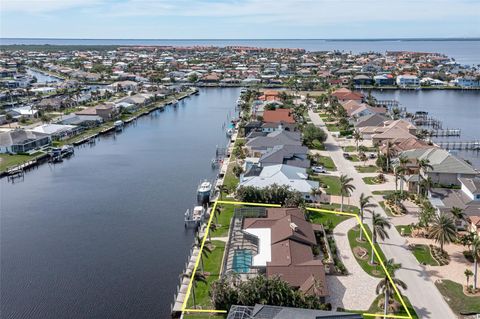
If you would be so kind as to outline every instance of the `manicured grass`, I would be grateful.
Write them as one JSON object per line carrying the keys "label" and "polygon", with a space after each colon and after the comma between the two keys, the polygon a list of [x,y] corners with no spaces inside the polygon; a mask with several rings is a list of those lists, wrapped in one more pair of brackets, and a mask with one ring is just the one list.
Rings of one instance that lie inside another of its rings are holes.
{"label": "manicured grass", "polygon": [[357,151],[356,146],[348,145],[350,146],[345,146],[341,148],[346,152],[355,152]]}
{"label": "manicured grass", "polygon": [[377,166],[373,165],[369,165],[367,166],[355,166],[356,170],[360,173],[371,173],[378,172],[379,168]]}
{"label": "manicured grass", "polygon": [[347,159],[353,162],[360,162],[360,160],[359,156],[355,154],[351,154],[349,158]]}
{"label": "manicured grass", "polygon": [[463,289],[462,285],[452,281],[443,279],[442,282],[436,282],[435,284],[440,292],[445,298],[453,311],[458,314],[465,313],[471,313],[480,312],[480,298],[467,296],[463,293]]}
{"label": "manicured grass", "polygon": [[341,127],[336,124],[326,124],[327,129],[332,132],[336,132],[340,131]]}
{"label": "manicured grass", "polygon": [[374,177],[364,177],[362,178],[365,183],[371,185],[379,184],[383,184],[383,182],[379,182],[376,176],[372,176]]}
{"label": "manicured grass", "polygon": [[385,203],[384,201],[380,201],[379,204],[388,216],[394,217],[395,216],[392,212],[390,208],[386,207]]}
{"label": "manicured grass", "polygon": [[429,246],[426,245],[416,244],[413,249],[412,251],[414,255],[421,265],[422,264],[434,266],[439,266],[438,262],[433,258],[430,252]]}
{"label": "manicured grass", "polygon": [[[308,211],[308,215],[311,222],[316,224],[320,224],[327,225],[332,229],[336,227],[340,223],[348,219],[353,217],[351,216],[330,213],[326,213],[313,211]],[[317,208],[335,211],[339,211],[340,205],[336,204],[323,204],[319,207],[315,207]],[[344,212],[350,212],[358,214],[359,209],[357,207],[348,205],[344,205]]]}
{"label": "manicured grass", "polygon": [[[370,313],[379,313],[379,314],[384,312],[383,306],[383,302],[381,307],[379,306],[379,302],[382,298],[383,300],[383,295],[379,295],[374,301],[370,307],[368,311]],[[404,300],[407,307],[413,319],[417,319],[419,318],[410,302],[407,297],[402,295],[402,299]],[[405,316],[407,315],[407,313],[403,306],[400,306],[400,309],[394,313],[394,315]],[[401,304],[397,294],[394,294],[394,299]],[[369,317],[365,316],[364,316],[366,318],[374,318],[370,316]],[[391,314],[393,313],[388,313]]]}
{"label": "manicured grass", "polygon": [[395,191],[393,190],[380,190],[382,191],[377,190],[376,191],[372,191],[372,194],[377,195],[389,195],[395,193]]}
{"label": "manicured grass", "polygon": [[[355,247],[361,247],[365,249],[367,253],[363,259],[357,257],[355,253],[354,254],[357,261],[364,271],[372,276],[377,277],[384,277],[384,272],[376,256],[374,259],[376,263],[375,265],[370,265],[371,251],[371,245],[363,234],[364,241],[362,242],[357,241],[360,232],[360,228],[361,227],[357,226],[348,231],[348,237],[350,245],[352,252]],[[387,260],[386,259],[377,242],[375,246],[376,249],[383,261]],[[372,238],[371,233],[367,225],[364,225],[371,239]]]}
{"label": "manicured grass", "polygon": [[[209,294],[210,285],[219,278],[219,274],[225,248],[225,243],[221,241],[212,241],[212,243],[215,247],[208,257],[204,257],[204,271],[207,275],[207,284],[200,282],[197,283],[195,289],[195,295],[196,305],[199,306],[200,305],[204,307],[207,306],[212,307],[211,302]],[[193,307],[192,295],[190,295],[188,303],[188,307]],[[200,264],[196,271],[201,271]]]}
{"label": "manicured grass", "polygon": [[229,192],[230,192],[234,191],[239,183],[239,178],[234,175],[233,170],[234,166],[235,168],[235,161],[233,160],[234,161],[231,160],[227,168],[227,170],[225,174],[224,179],[223,185],[224,185],[228,188]]}
{"label": "manicured grass", "polygon": [[410,225],[399,225],[395,226],[399,233],[400,235],[403,228],[404,231],[404,236],[410,236],[412,232],[412,226]]}
{"label": "manicured grass", "polygon": [[234,205],[221,205],[217,206],[217,207],[221,208],[221,212],[216,218],[214,215],[212,222],[213,223],[217,224],[217,229],[211,233],[212,238],[213,237],[222,237],[227,236],[230,225],[231,220],[233,216],[234,210]]}
{"label": "manicured grass", "polygon": [[0,172],[2,172],[17,166],[34,159],[35,158],[43,154],[42,152],[38,152],[31,155],[16,155],[4,154],[0,154]]}
{"label": "manicured grass", "polygon": [[322,166],[326,168],[327,170],[332,171],[336,171],[336,167],[331,157],[327,156],[320,156],[318,161],[317,164]]}
{"label": "manicured grass", "polygon": [[330,176],[321,175],[317,176],[312,176],[311,179],[319,181],[321,187],[325,188],[326,193],[330,195],[341,195],[340,190],[340,181],[339,177],[335,176]]}

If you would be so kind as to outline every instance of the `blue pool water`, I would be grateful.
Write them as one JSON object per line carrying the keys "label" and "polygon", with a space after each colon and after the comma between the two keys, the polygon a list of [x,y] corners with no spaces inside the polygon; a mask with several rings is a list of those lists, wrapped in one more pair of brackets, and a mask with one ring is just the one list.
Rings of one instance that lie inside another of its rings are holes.
{"label": "blue pool water", "polygon": [[240,250],[236,250],[234,254],[233,261],[233,270],[238,273],[248,273],[252,264],[252,255],[251,251],[244,249]]}

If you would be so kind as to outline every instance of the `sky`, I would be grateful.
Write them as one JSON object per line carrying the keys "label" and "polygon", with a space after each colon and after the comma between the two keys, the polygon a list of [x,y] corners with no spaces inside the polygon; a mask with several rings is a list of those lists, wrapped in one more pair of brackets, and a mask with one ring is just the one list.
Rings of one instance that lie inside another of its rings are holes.
{"label": "sky", "polygon": [[412,38],[480,37],[480,0],[168,0],[0,0],[0,38],[63,38],[114,39],[319,39]]}

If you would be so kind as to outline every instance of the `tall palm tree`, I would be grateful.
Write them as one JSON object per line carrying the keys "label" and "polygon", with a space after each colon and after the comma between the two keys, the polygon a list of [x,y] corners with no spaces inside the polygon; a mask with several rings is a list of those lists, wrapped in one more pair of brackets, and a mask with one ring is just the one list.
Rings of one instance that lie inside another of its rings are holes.
{"label": "tall palm tree", "polygon": [[341,202],[341,212],[343,212],[343,210],[344,196],[348,196],[350,195],[352,191],[356,189],[356,187],[352,184],[353,178],[347,176],[342,174],[340,177],[340,182]]}
{"label": "tall palm tree", "polygon": [[363,139],[359,131],[357,130],[353,133],[353,137],[356,143],[356,150],[358,153],[359,149],[359,142]]}
{"label": "tall palm tree", "polygon": [[182,278],[189,278],[192,282],[192,294],[193,308],[196,308],[195,291],[196,286],[198,282],[203,282],[201,283],[207,284],[207,280],[205,275],[202,273],[197,271],[193,277],[191,272],[187,272],[182,274]]}
{"label": "tall palm tree", "polygon": [[417,194],[420,194],[420,181],[422,177],[421,174],[422,170],[425,174],[428,172],[428,169],[432,169],[433,171],[433,167],[428,159],[420,159],[418,162],[418,175]]}
{"label": "tall palm tree", "polygon": [[217,188],[219,192],[220,196],[220,200],[224,199],[223,198],[223,194],[227,194],[229,190],[227,186],[223,184],[218,186],[217,187]]}
{"label": "tall palm tree", "polygon": [[387,141],[386,145],[385,143],[385,149],[384,147],[386,159],[386,171],[389,172],[390,170],[390,164],[391,158],[393,151],[393,144],[391,141]]}
{"label": "tall palm tree", "polygon": [[451,243],[455,239],[457,234],[456,227],[452,218],[448,217],[445,213],[441,213],[435,216],[433,223],[430,230],[429,237],[434,239],[436,243],[440,243],[440,248],[443,253],[443,248],[445,244]]}
{"label": "tall palm tree", "polygon": [[210,222],[210,225],[208,235],[209,241],[211,241],[211,233],[217,230],[218,229],[218,225],[217,224],[212,222],[211,224]]}
{"label": "tall palm tree", "polygon": [[[365,196],[365,194],[363,193],[361,193],[359,201],[360,201],[360,216],[361,222],[363,225],[364,218],[364,214],[365,210],[371,208],[375,208],[377,205],[373,203],[369,202],[372,200],[372,196]],[[362,237],[363,233],[363,229],[361,226],[360,229],[359,240],[362,241],[363,239]]]}
{"label": "tall palm tree", "polygon": [[427,176],[427,178],[423,179],[420,183],[420,185],[424,195],[427,196],[431,189],[434,185],[433,181],[432,181],[431,177]]}
{"label": "tall palm tree", "polygon": [[377,242],[377,237],[378,237],[383,240],[385,240],[385,238],[389,238],[389,236],[386,230],[386,228],[390,229],[391,228],[391,224],[386,218],[382,216],[378,213],[373,213],[372,216],[372,241],[373,243],[371,251],[371,264],[375,263],[374,262],[374,247]]}
{"label": "tall palm tree", "polygon": [[466,215],[462,209],[457,207],[452,207],[451,211],[450,211],[454,218],[456,222],[465,221],[466,217]]}
{"label": "tall palm tree", "polygon": [[[205,244],[202,250],[201,251],[201,256],[199,256],[200,260],[201,270],[202,274],[204,271],[204,258],[208,258],[208,257],[212,251],[208,245],[206,245],[210,243],[210,240],[206,240]],[[196,233],[195,240],[193,246],[194,247],[196,247],[200,249],[203,239],[203,237],[201,237],[197,234]]]}
{"label": "tall palm tree", "polygon": [[406,169],[404,167],[400,166],[396,166],[394,169],[395,181],[395,192],[399,191],[398,190],[398,182],[399,180],[403,180],[404,178],[405,173]]}
{"label": "tall palm tree", "polygon": [[218,216],[221,215],[222,211],[222,208],[217,206],[214,211],[213,214],[214,212],[215,218],[215,223],[218,224]]}
{"label": "tall palm tree", "polygon": [[398,287],[400,287],[405,290],[407,289],[406,283],[399,279],[395,277],[395,272],[402,266],[399,264],[395,264],[393,259],[388,259],[384,264],[386,269],[390,275],[392,281],[391,282],[386,274],[384,278],[379,282],[376,288],[376,294],[384,293],[384,314],[386,317],[388,310],[388,306],[390,302],[390,298],[394,296],[395,291],[392,282],[396,285]]}
{"label": "tall palm tree", "polygon": [[474,277],[474,281],[473,285],[475,290],[477,289],[477,285],[478,267],[478,262],[480,258],[480,235],[476,234],[472,242],[471,247],[472,255],[474,259],[474,271],[473,269]]}
{"label": "tall palm tree", "polygon": [[467,282],[466,286],[468,287],[469,285],[469,281],[471,276],[473,276],[473,272],[469,269],[466,269],[464,272],[464,276],[465,274]]}

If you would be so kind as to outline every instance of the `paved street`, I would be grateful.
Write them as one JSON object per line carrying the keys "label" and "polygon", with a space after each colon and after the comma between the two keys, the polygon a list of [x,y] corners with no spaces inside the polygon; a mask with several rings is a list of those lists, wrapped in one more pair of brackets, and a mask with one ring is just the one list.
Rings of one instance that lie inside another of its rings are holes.
{"label": "paved street", "polygon": [[[396,276],[407,284],[408,288],[404,293],[410,300],[420,318],[447,319],[456,317],[437,289],[425,270],[407,248],[405,239],[401,237],[397,230],[393,226],[389,231],[390,238],[380,245],[387,258],[394,258],[396,263],[402,264],[402,268],[396,272]],[[323,129],[327,134],[326,149],[336,165],[338,170],[352,178],[356,189],[352,195],[351,203],[357,205],[360,194],[372,195],[370,188],[362,181],[362,175],[357,172],[352,162],[343,158],[343,152],[338,143],[327,129],[318,114],[309,110],[309,115],[313,123]],[[387,217],[384,211],[380,207],[376,207],[375,211]],[[371,221],[368,215],[365,221],[367,224]],[[357,292],[359,295],[364,292]],[[373,201],[378,205],[378,201]]]}

